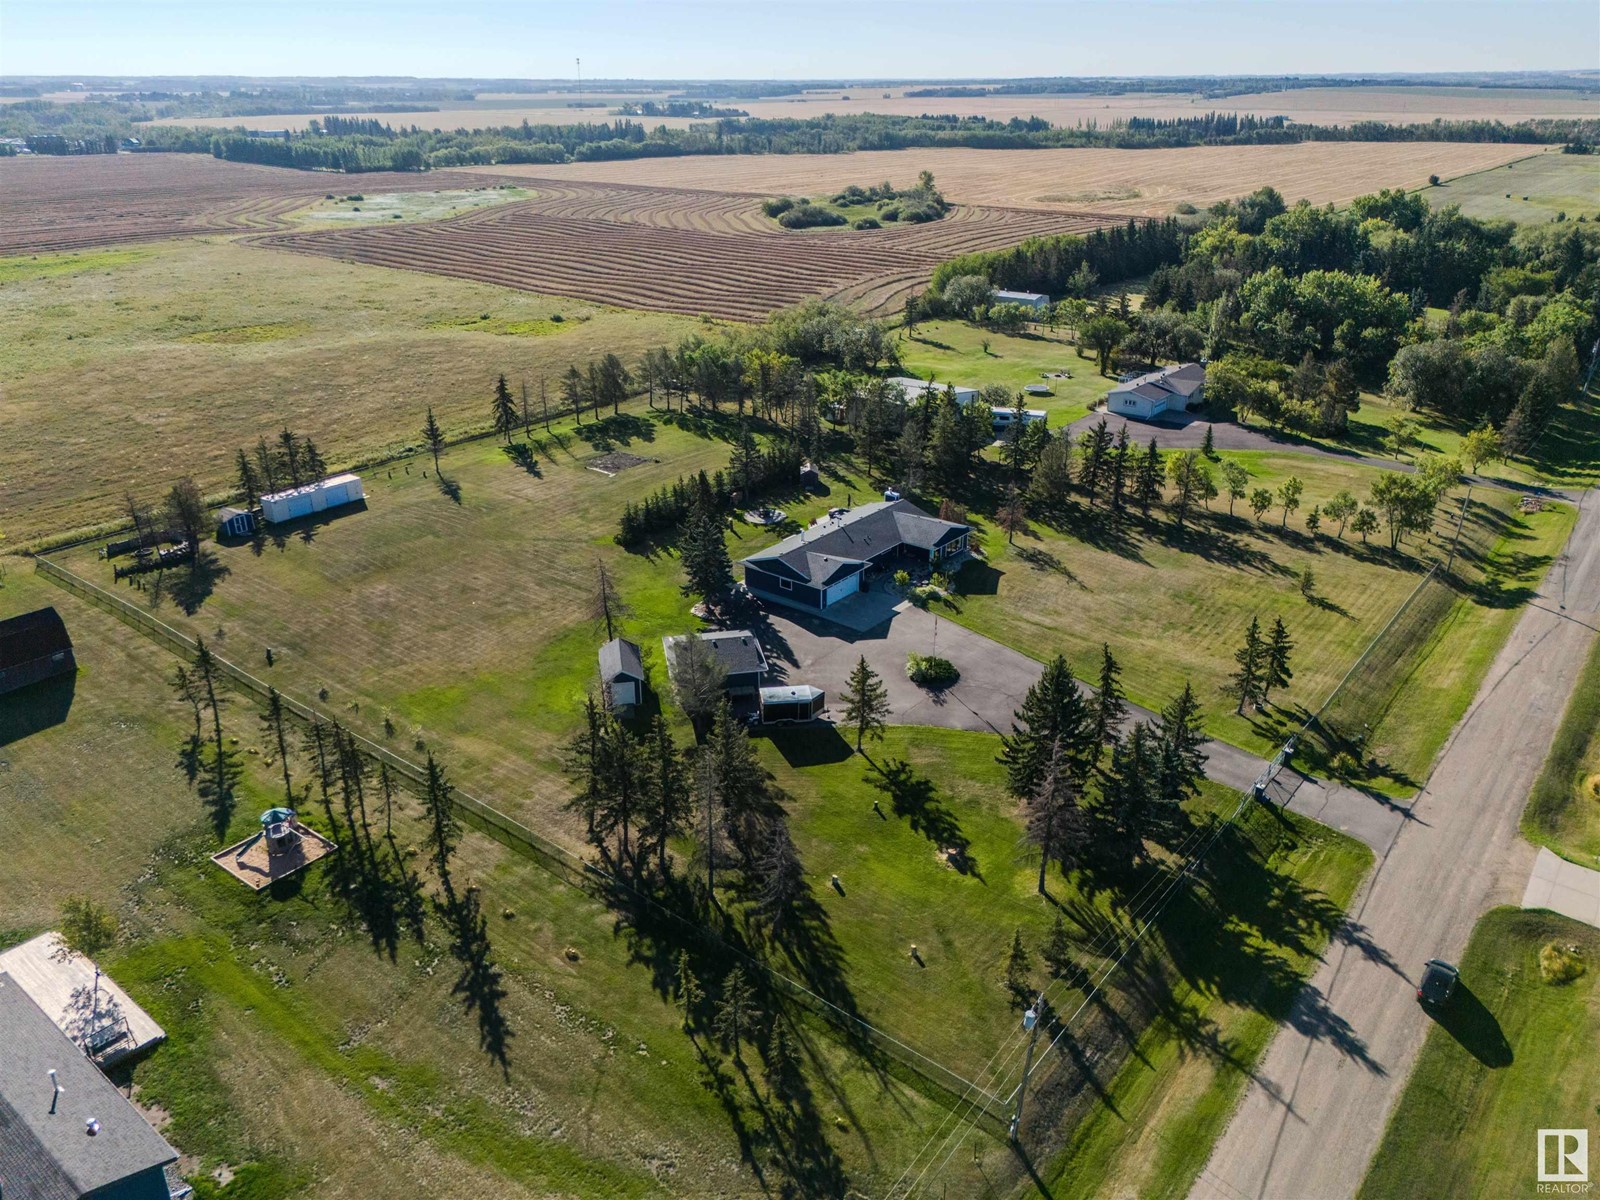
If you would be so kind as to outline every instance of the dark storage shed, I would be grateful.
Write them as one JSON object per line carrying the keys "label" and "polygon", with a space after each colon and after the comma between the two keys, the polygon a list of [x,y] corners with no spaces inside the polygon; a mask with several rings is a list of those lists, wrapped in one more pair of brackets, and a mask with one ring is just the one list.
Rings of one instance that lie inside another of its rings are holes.
{"label": "dark storage shed", "polygon": [[0,694],[8,693],[45,679],[70,673],[76,670],[71,641],[61,617],[52,606],[0,621]]}

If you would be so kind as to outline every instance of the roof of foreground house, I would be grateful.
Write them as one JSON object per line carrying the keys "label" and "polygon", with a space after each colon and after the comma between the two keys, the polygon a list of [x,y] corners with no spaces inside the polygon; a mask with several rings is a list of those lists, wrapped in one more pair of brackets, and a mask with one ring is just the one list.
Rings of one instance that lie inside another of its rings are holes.
{"label": "roof of foreground house", "polygon": [[[12,1192],[39,1200],[73,1200],[177,1160],[177,1153],[6,972],[0,972],[0,1041],[6,1048],[0,1056],[0,1178]],[[153,1176],[149,1196],[166,1198],[167,1190],[159,1174]],[[49,1071],[53,1069],[61,1092],[53,1097]],[[143,1200],[144,1191],[126,1193]]]}
{"label": "roof of foreground house", "polygon": [[851,574],[873,557],[903,544],[930,551],[967,531],[969,526],[936,518],[906,500],[866,503],[836,518],[822,520],[812,527],[744,560],[744,564],[822,587]]}
{"label": "roof of foreground house", "polygon": [[1200,363],[1188,363],[1164,368],[1121,381],[1111,391],[1116,392],[1131,392],[1145,399],[1160,399],[1175,396],[1188,401],[1205,383],[1205,369]]}

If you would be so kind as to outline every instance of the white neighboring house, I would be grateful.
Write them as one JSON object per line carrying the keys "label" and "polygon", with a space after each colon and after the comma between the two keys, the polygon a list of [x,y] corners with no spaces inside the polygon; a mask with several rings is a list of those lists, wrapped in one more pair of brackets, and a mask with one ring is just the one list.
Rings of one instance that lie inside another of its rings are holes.
{"label": "white neighboring house", "polygon": [[1124,379],[1106,394],[1108,412],[1139,419],[1150,419],[1168,411],[1183,411],[1199,405],[1203,400],[1205,368],[1199,363],[1187,363]]}
{"label": "white neighboring house", "polygon": [[993,294],[992,304],[1013,304],[1028,308],[1036,312],[1046,312],[1050,306],[1050,300],[1048,294],[1005,290],[995,290]]}
{"label": "white neighboring house", "polygon": [[342,474],[297,488],[262,496],[260,501],[263,519],[269,523],[281,523],[363,500],[364,492],[360,478],[354,474]]}

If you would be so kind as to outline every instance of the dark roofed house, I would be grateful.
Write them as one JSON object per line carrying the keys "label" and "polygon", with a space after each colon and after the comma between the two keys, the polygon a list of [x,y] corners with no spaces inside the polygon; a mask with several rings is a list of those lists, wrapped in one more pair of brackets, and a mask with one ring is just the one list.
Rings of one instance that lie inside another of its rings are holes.
{"label": "dark roofed house", "polygon": [[641,703],[645,677],[639,645],[625,639],[615,638],[601,645],[598,655],[600,678],[605,690],[608,705],[613,708],[633,707]]}
{"label": "dark roofed house", "polygon": [[946,571],[967,553],[970,526],[933,517],[905,499],[866,504],[835,518],[829,518],[743,561],[745,585],[758,597],[820,611],[860,591],[865,572],[872,566],[885,566],[901,561]]}
{"label": "dark roofed house", "polygon": [[42,680],[75,671],[76,667],[71,641],[63,621],[52,606],[0,621],[0,695]]}
{"label": "dark roofed house", "polygon": [[179,1155],[10,976],[0,972],[0,1080],[0,1195],[38,1200],[171,1200],[165,1170]]}
{"label": "dark roofed house", "polygon": [[750,630],[706,632],[698,635],[713,651],[725,674],[724,691],[731,696],[755,696],[764,684],[769,665],[759,641]]}

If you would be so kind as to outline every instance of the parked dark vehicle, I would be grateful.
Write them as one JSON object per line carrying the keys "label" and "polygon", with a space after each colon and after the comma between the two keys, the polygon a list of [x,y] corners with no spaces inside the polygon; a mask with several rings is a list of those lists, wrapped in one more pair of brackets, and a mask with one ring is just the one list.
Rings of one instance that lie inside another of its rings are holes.
{"label": "parked dark vehicle", "polygon": [[1459,980],[1459,973],[1456,967],[1440,960],[1429,960],[1425,965],[1421,981],[1417,990],[1418,999],[1423,1005],[1435,1007],[1441,1006],[1448,1002],[1453,994]]}

